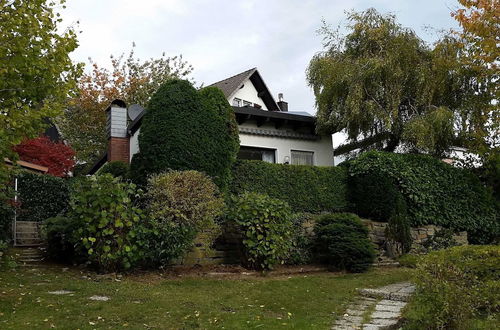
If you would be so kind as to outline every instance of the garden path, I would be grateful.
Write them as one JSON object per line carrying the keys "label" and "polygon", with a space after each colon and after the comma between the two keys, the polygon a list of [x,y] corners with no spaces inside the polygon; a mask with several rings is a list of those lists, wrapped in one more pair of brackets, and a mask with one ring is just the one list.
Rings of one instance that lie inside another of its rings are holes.
{"label": "garden path", "polygon": [[403,282],[385,286],[375,289],[360,289],[361,297],[348,307],[342,319],[337,320],[332,328],[333,330],[362,329],[370,330],[393,329],[398,327],[401,316],[401,310],[406,305],[409,298],[415,289],[414,285],[408,282]]}

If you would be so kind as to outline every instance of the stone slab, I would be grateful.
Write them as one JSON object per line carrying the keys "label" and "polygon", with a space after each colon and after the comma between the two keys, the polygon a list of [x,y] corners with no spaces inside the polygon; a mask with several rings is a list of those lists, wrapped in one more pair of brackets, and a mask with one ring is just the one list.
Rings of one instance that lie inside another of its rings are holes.
{"label": "stone slab", "polygon": [[374,319],[396,319],[398,318],[400,314],[398,312],[384,311],[376,311],[370,316]]}

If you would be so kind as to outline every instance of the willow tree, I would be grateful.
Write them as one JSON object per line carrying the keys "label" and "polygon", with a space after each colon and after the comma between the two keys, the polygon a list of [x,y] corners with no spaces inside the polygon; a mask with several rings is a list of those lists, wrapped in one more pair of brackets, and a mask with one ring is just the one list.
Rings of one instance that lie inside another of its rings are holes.
{"label": "willow tree", "polygon": [[321,30],[324,36],[324,50],[313,57],[307,71],[307,79],[315,94],[318,120],[318,132],[325,133],[346,132],[350,142],[338,151],[350,151],[356,149],[384,149],[393,152],[398,146],[414,151],[440,156],[458,139],[460,128],[457,121],[457,115],[466,104],[470,94],[475,92],[466,85],[471,83],[472,72],[458,71],[457,59],[460,54],[458,45],[452,37],[446,36],[431,48],[411,30],[398,24],[394,15],[382,15],[372,8],[361,13],[353,12],[348,15],[347,35],[342,35],[325,24]]}

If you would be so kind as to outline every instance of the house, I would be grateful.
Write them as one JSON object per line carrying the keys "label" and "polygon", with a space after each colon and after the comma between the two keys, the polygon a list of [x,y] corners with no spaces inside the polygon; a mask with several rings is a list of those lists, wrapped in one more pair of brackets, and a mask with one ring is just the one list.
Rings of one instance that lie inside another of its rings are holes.
{"label": "house", "polygon": [[[234,110],[239,129],[240,147],[238,158],[242,159],[261,160],[273,163],[325,166],[333,166],[333,149],[331,136],[322,136],[315,133],[315,117],[306,112],[289,111],[287,102],[283,101],[283,95],[279,94],[278,102],[276,102],[257,69],[254,68],[210,85],[220,88]],[[108,150],[103,156],[90,170],[88,174],[93,174],[108,161],[123,161],[129,163],[134,155],[139,151],[138,138],[143,117],[147,110],[138,105],[131,105],[128,109],[124,101],[116,100],[107,108]]]}

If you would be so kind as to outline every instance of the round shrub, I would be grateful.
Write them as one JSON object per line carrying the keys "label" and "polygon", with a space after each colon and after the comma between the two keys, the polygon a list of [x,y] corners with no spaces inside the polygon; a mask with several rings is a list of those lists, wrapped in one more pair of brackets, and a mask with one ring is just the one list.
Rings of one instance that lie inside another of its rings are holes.
{"label": "round shrub", "polygon": [[108,173],[115,177],[127,178],[128,176],[129,168],[129,164],[126,163],[122,161],[112,161],[107,163],[99,170],[98,174],[101,175]]}
{"label": "round shrub", "polygon": [[42,232],[47,244],[47,254],[51,259],[64,262],[73,262],[73,263],[79,259],[78,253],[76,247],[79,242],[78,230],[82,227],[82,222],[76,219],[60,216],[47,219],[43,223]]}
{"label": "round shrub", "polygon": [[404,317],[409,321],[405,328],[412,329],[476,329],[471,323],[472,319],[482,317],[486,319],[494,316],[500,312],[500,294],[498,282],[500,278],[500,246],[461,246],[433,252],[422,258],[418,263],[415,281],[417,286],[417,290]]}
{"label": "round shrub", "polygon": [[142,252],[136,234],[141,231],[143,226],[142,211],[133,205],[132,200],[137,197],[138,193],[134,184],[122,182],[119,178],[113,178],[109,173],[104,175],[94,176],[77,180],[73,186],[73,192],[71,197],[69,217],[82,224],[78,230],[79,246],[85,251],[90,262],[102,271],[113,271],[130,268],[141,258]]}
{"label": "round shrub", "polygon": [[56,216],[68,207],[70,189],[67,180],[49,175],[42,175],[25,172],[18,175],[18,194],[20,205],[17,221],[42,221],[48,218]]}
{"label": "round shrub", "polygon": [[288,255],[291,245],[291,237],[293,229],[291,209],[287,203],[277,199],[272,198],[266,195],[255,193],[244,193],[238,197],[233,197],[231,206],[228,213],[228,219],[236,224],[239,228],[242,240],[244,262],[245,266],[253,269],[262,270],[272,269],[273,266],[284,261]]}
{"label": "round shrub", "polygon": [[144,240],[148,242],[149,246],[148,252],[151,262],[156,265],[164,265],[181,255],[191,246],[196,235],[204,233],[204,245],[210,247],[218,234],[219,228],[215,221],[216,217],[222,214],[224,206],[223,200],[219,195],[218,188],[207,175],[193,170],[189,171],[174,171],[152,175],[148,181],[146,199],[146,205],[151,231]]}
{"label": "round shrub", "polygon": [[195,170],[207,173],[222,190],[228,186],[231,165],[236,157],[237,149],[235,145],[234,117],[229,116],[228,111],[217,93],[210,89],[204,92],[198,92],[188,81],[180,80],[171,80],[162,85],[152,97],[148,105],[142,124],[139,137],[140,156],[134,155],[131,166],[131,176],[136,182],[144,184],[148,175],[169,170]]}
{"label": "round shrub", "polygon": [[314,230],[315,234],[315,249],[318,254],[319,260],[339,270],[346,270],[352,272],[362,272],[368,269],[373,262],[375,257],[375,251],[373,245],[368,237],[368,230],[357,215],[349,213],[338,213],[336,214],[325,214],[318,217]]}

